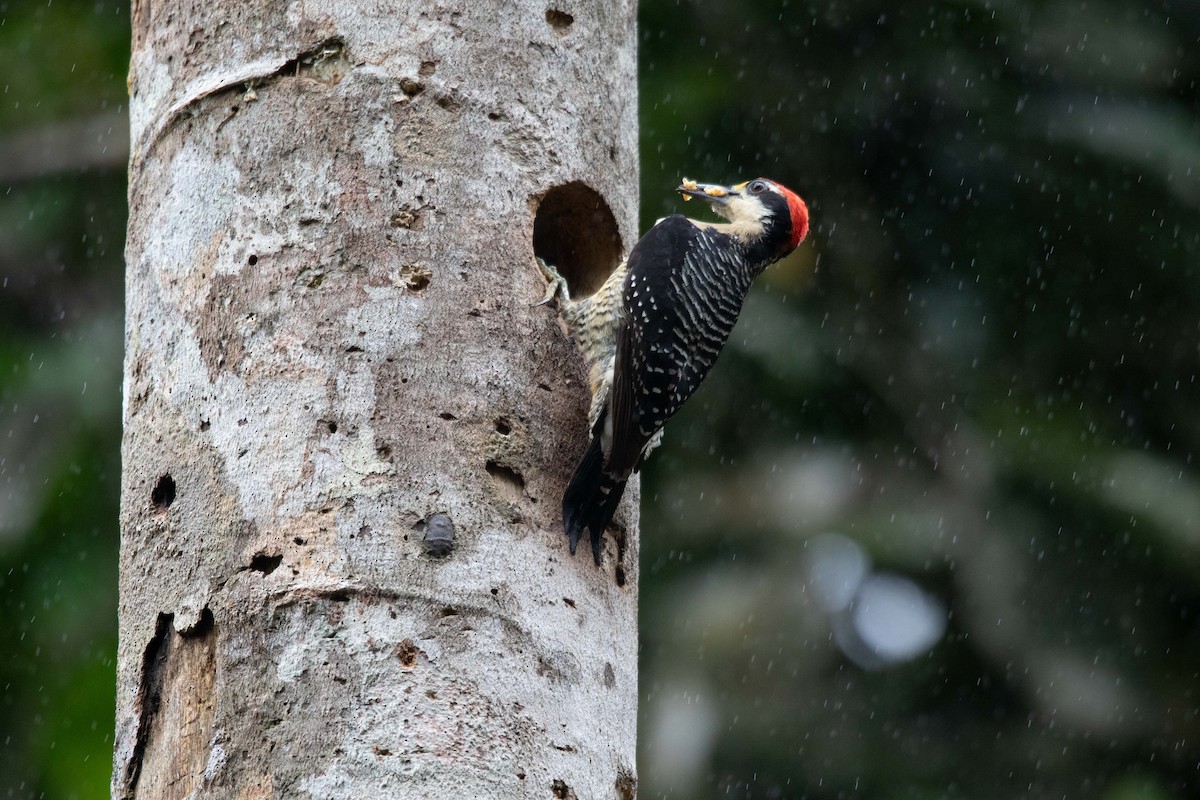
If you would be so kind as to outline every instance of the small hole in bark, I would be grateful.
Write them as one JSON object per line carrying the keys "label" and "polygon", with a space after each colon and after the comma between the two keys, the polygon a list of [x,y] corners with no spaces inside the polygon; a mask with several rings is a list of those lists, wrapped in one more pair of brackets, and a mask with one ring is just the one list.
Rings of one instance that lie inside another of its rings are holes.
{"label": "small hole in bark", "polygon": [[571,608],[576,608],[576,604],[574,600],[570,598],[564,597],[563,600],[565,604]]}
{"label": "small hole in bark", "polygon": [[407,638],[398,643],[396,650],[397,658],[404,667],[411,668],[416,664],[417,656],[420,651],[412,639]]}
{"label": "small hole in bark", "polygon": [[527,776],[525,772],[523,770],[516,772],[516,777],[520,780],[525,780]]}
{"label": "small hole in bark", "polygon": [[563,800],[571,796],[571,791],[569,786],[561,779],[556,779],[552,782],[551,789],[554,797]]}
{"label": "small hole in bark", "polygon": [[265,575],[268,575],[275,571],[281,564],[283,559],[282,555],[271,555],[264,553],[257,553],[252,558],[249,565],[251,570],[259,572]]}
{"label": "small hole in bark", "polygon": [[328,421],[326,424],[328,430],[330,434],[336,434],[338,429],[337,423],[333,421]]}
{"label": "small hole in bark", "polygon": [[293,540],[296,545],[304,545],[307,541],[303,538],[298,536],[293,538]]}
{"label": "small hole in bark", "polygon": [[440,418],[444,420],[451,421],[457,420],[457,417],[453,414],[449,412],[443,412],[439,414]]}
{"label": "small hole in bark", "polygon": [[575,181],[552,188],[539,201],[534,221],[533,238],[534,254],[559,272],[567,282],[572,297],[577,299],[595,292],[618,265],[622,249],[617,223],[613,214],[601,195],[583,183]]}
{"label": "small hole in bark", "polygon": [[557,9],[547,9],[545,16],[547,22],[558,34],[564,34],[575,21],[572,15]]}
{"label": "small hole in bark", "polygon": [[512,429],[511,424],[505,418],[501,417],[496,419],[494,424],[496,432],[503,436],[511,435]]}
{"label": "small hole in bark", "polygon": [[208,431],[211,425],[210,420],[201,420],[199,426],[199,430],[202,432]]}
{"label": "small hole in bark", "polygon": [[384,444],[377,447],[377,454],[381,459],[385,460],[390,458],[392,454],[392,450],[389,445]]}
{"label": "small hole in bark", "polygon": [[616,583],[620,588],[626,585],[626,575],[624,567],[619,563],[615,568],[615,579]]}
{"label": "small hole in bark", "polygon": [[154,512],[165,512],[174,501],[176,494],[176,484],[170,474],[163,474],[158,480],[151,493],[151,501]]}
{"label": "small hole in bark", "polygon": [[498,588],[492,588],[490,591],[493,596],[497,596],[499,591]]}
{"label": "small hole in bark", "polygon": [[258,262],[258,256],[252,253],[248,258],[248,264],[251,266],[255,266]]}
{"label": "small hole in bark", "polygon": [[440,616],[444,618],[447,617],[458,616],[458,611],[453,607],[446,606],[441,609]]}

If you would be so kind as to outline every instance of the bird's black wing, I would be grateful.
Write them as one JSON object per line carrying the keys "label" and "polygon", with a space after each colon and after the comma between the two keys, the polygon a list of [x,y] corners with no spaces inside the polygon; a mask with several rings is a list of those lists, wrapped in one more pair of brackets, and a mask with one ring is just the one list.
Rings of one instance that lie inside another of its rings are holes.
{"label": "bird's black wing", "polygon": [[645,444],[696,390],[709,371],[735,323],[749,283],[723,233],[699,227],[679,215],[666,218],[648,232],[631,253],[624,293],[625,318],[619,331],[610,410],[612,415],[612,444],[608,460],[608,470],[627,475],[637,463]]}

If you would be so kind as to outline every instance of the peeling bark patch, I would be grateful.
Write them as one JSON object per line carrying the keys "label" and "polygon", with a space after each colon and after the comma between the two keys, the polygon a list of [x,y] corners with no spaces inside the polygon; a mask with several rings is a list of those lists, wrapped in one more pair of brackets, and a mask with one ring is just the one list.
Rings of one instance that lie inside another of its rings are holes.
{"label": "peeling bark patch", "polygon": [[407,207],[403,207],[391,215],[390,224],[393,228],[400,228],[412,230],[420,230],[422,226],[420,225],[421,219],[419,213]]}
{"label": "peeling bark patch", "polygon": [[413,292],[421,292],[429,286],[433,274],[431,270],[419,264],[412,263],[400,265],[395,283],[403,286]]}
{"label": "peeling bark patch", "polygon": [[487,472],[493,479],[501,493],[510,501],[515,502],[523,497],[525,486],[525,480],[521,473],[513,467],[494,460],[487,460],[485,467]]}
{"label": "peeling bark patch", "polygon": [[254,555],[251,560],[249,566],[251,570],[259,572],[265,575],[269,575],[273,572],[281,565],[283,558],[282,554],[268,554],[260,552]]}
{"label": "peeling bark patch", "polygon": [[160,477],[153,488],[151,494],[151,505],[154,513],[165,513],[176,497],[176,483],[168,472]]}
{"label": "peeling bark patch", "polygon": [[187,796],[203,781],[208,758],[215,710],[216,637],[212,611],[205,607],[196,624],[182,633],[173,631],[174,614],[159,613],[154,634],[144,651],[137,699],[138,723],[136,743],[130,760],[126,766],[120,797],[127,800],[137,797]]}
{"label": "peeling bark patch", "polygon": [[291,74],[321,82],[331,87],[337,84],[350,70],[351,65],[345,54],[345,42],[339,37],[333,37],[324,41],[317,47],[286,63],[275,75],[282,76]]}
{"label": "peeling bark patch", "polygon": [[324,282],[326,275],[324,270],[320,268],[309,267],[300,271],[295,280],[295,286],[298,288],[316,289],[321,287]]}
{"label": "peeling bark patch", "polygon": [[548,24],[554,29],[557,34],[562,35],[566,33],[574,21],[574,17],[570,14],[557,9],[551,8],[546,11],[545,17]]}

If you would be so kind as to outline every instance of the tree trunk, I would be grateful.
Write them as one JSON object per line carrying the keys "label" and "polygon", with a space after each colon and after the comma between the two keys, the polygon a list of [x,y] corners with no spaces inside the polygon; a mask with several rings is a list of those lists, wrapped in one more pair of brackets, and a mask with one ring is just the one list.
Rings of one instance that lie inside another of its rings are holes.
{"label": "tree trunk", "polygon": [[636,234],[635,4],[462,0],[284,4],[255,0],[182,4],[134,2],[119,656],[114,797],[327,798],[632,797],[635,790],[637,489],[632,486],[619,517],[626,546],[606,545],[605,568],[568,556],[558,508],[562,489],[586,443],[586,372],[551,307],[534,307],[544,288],[534,253],[560,265],[576,293],[598,285]]}

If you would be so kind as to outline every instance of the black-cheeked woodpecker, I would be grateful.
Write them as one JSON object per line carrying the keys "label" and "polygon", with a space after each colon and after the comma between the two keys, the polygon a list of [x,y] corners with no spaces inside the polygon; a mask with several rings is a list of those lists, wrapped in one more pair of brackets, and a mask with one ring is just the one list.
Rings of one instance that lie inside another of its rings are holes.
{"label": "black-cheeked woodpecker", "polygon": [[798,195],[774,181],[762,178],[728,187],[685,180],[677,190],[685,199],[702,198],[726,223],[693,220],[678,214],[661,219],[636,243],[628,258],[595,294],[573,303],[562,279],[551,265],[540,264],[550,283],[545,300],[556,298],[588,361],[593,395],[590,444],[568,485],[563,500],[563,520],[572,555],[584,531],[588,531],[596,564],[601,562],[601,535],[615,512],[629,476],[658,442],[664,425],[692,395],[713,366],[733,328],[753,280],[769,265],[790,253],[808,235],[808,207]]}

